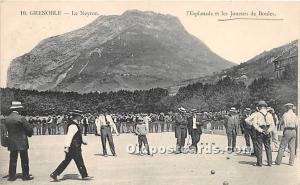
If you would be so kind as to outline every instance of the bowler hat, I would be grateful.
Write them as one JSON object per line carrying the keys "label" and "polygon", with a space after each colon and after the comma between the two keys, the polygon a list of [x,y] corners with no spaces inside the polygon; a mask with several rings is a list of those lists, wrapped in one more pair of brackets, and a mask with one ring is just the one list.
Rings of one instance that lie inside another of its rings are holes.
{"label": "bowler hat", "polygon": [[22,105],[22,103],[18,101],[12,101],[12,103],[10,109],[19,109],[24,108]]}

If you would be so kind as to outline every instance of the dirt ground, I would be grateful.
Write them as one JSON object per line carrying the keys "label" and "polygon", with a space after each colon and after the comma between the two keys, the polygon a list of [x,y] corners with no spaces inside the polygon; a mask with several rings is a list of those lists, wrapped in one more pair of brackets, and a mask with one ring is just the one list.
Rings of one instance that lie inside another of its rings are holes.
{"label": "dirt ground", "polygon": [[[222,185],[225,180],[231,185],[294,185],[300,183],[299,156],[295,162],[296,165],[292,167],[288,165],[288,154],[283,159],[283,164],[279,166],[264,166],[260,168],[252,166],[255,162],[255,158],[245,154],[209,154],[209,152],[204,152],[201,154],[175,154],[171,153],[163,154],[155,154],[153,157],[149,156],[139,156],[135,154],[130,154],[125,150],[128,144],[136,145],[137,141],[137,136],[130,134],[123,134],[119,136],[114,136],[115,145],[118,156],[103,157],[100,137],[92,135],[85,136],[84,139],[89,145],[83,147],[83,153],[84,159],[89,175],[95,178],[89,181],[81,181],[74,162],[72,162],[60,177],[61,181],[56,184],[76,184],[135,185],[182,185]],[[30,148],[29,152],[30,160],[30,173],[36,178],[32,181],[28,182],[24,182],[20,179],[14,182],[7,182],[5,178],[0,178],[0,184],[25,184],[52,185],[56,183],[51,181],[49,175],[64,158],[63,146],[64,138],[63,134],[56,136],[33,136],[30,140]],[[150,146],[174,146],[175,142],[174,133],[157,133],[148,135],[148,139]],[[200,143],[213,143],[222,149],[226,147],[227,140],[226,136],[218,135],[202,134]],[[0,177],[7,175],[8,169],[9,154],[6,148],[0,147]],[[242,147],[245,143],[244,138],[240,136],[237,139],[237,145]],[[17,172],[21,172],[20,162],[19,161]],[[266,164],[265,152],[263,155],[264,164]],[[273,153],[273,160],[275,160],[277,153]],[[211,174],[211,170],[215,170],[215,174]]]}

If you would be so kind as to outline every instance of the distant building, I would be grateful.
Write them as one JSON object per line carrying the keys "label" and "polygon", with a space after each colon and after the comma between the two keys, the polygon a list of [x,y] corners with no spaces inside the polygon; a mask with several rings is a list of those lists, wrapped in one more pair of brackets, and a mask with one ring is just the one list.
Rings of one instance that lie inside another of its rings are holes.
{"label": "distant building", "polygon": [[293,42],[295,43],[292,43],[291,47],[288,48],[281,53],[281,54],[274,58],[273,59],[272,61],[274,65],[274,70],[275,74],[274,75],[276,79],[281,79],[284,73],[288,66],[290,66],[294,63],[297,63],[298,59],[298,46],[297,42]]}

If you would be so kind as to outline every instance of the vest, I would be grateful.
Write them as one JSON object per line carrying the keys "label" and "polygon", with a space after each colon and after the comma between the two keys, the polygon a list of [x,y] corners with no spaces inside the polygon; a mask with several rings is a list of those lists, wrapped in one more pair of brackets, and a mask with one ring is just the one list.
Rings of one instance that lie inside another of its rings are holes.
{"label": "vest", "polygon": [[72,141],[71,142],[70,149],[81,150],[82,140],[82,135],[81,130],[78,124],[72,120],[69,120],[68,122],[67,129],[67,133],[70,125],[74,125],[77,126],[78,130],[73,137]]}

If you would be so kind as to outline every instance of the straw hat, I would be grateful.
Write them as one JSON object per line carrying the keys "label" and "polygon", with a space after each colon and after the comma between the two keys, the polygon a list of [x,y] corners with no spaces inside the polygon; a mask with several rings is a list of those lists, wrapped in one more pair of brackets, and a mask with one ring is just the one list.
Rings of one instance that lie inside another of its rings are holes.
{"label": "straw hat", "polygon": [[182,107],[181,107],[177,109],[181,112],[186,112],[186,109]]}
{"label": "straw hat", "polygon": [[12,103],[10,109],[20,109],[24,108],[22,105],[22,103],[18,101],[12,101]]}
{"label": "straw hat", "polygon": [[231,107],[229,111],[232,112],[237,113],[237,111],[235,107]]}

